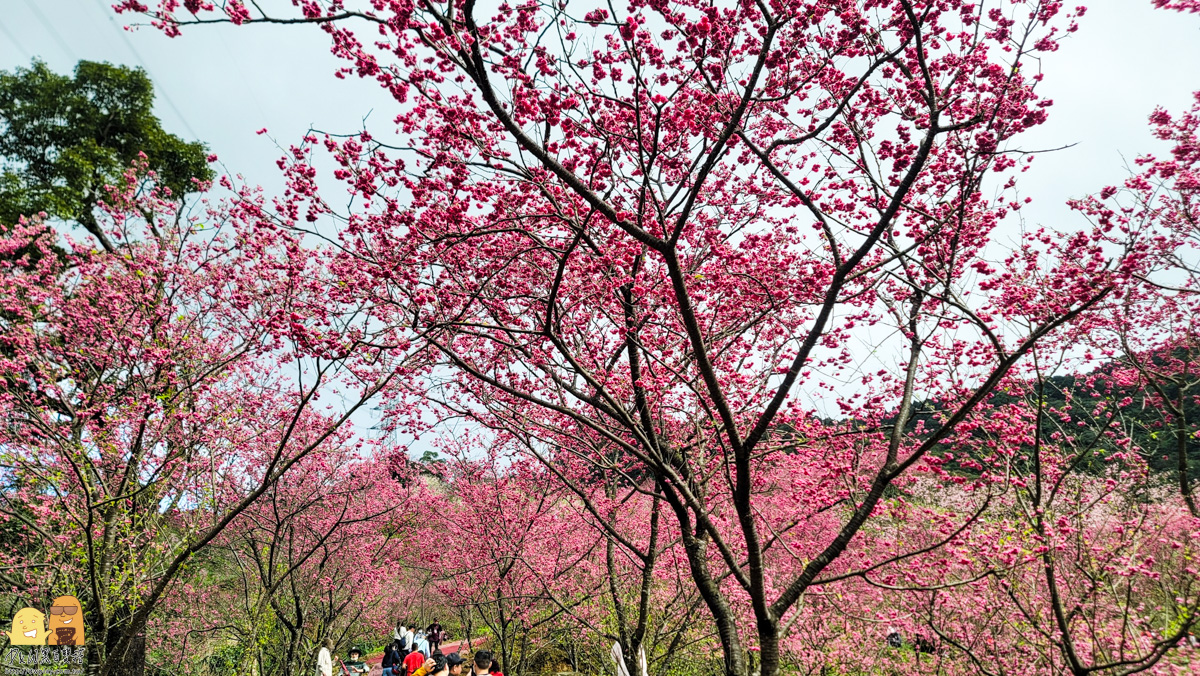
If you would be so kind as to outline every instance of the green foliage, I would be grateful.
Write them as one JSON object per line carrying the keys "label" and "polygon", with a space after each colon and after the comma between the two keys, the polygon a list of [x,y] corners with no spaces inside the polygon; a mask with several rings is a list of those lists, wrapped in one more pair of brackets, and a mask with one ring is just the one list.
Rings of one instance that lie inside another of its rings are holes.
{"label": "green foliage", "polygon": [[55,73],[36,59],[30,67],[0,73],[0,224],[15,224],[19,216],[45,212],[52,218],[78,223],[91,231],[94,226],[92,211],[96,202],[104,196],[104,186],[116,183],[140,152],[145,153],[150,169],[157,173],[156,184],[179,198],[194,190],[192,179],[210,180],[213,175],[206,162],[206,148],[202,143],[185,141],[165,131],[153,113],[154,87],[144,70],[80,60],[72,77]]}
{"label": "green foliage", "polygon": [[[1118,448],[1106,434],[1108,430],[1129,438],[1161,481],[1177,468],[1180,449],[1173,427],[1177,419],[1160,404],[1153,388],[1143,383],[1135,385],[1117,385],[1110,376],[1111,372],[1126,365],[1124,361],[1114,361],[1103,365],[1093,373],[1081,375],[1054,375],[1045,380],[1042,392],[1044,412],[1039,429],[1043,444],[1062,444],[1068,436],[1074,450],[1092,448],[1081,469],[1098,472],[1108,465],[1108,455]],[[1194,396],[1181,396],[1181,392],[1195,392],[1200,376],[1190,375],[1176,381],[1164,379],[1160,386],[1169,399],[1180,404],[1188,432],[1184,449],[1190,467],[1200,467],[1200,437],[1195,430],[1200,417],[1200,406]],[[915,401],[907,429],[913,432],[921,422],[928,430],[937,427],[938,416],[947,413],[940,401]],[[1015,466],[1021,471],[1030,471],[1032,447],[1023,447],[1016,455]],[[1019,397],[1004,391],[999,391],[987,400],[990,407],[1015,403]],[[956,460],[945,465],[949,471],[968,476],[976,476],[978,472],[964,467]],[[1127,406],[1115,406],[1127,397],[1131,401]],[[1026,402],[1032,407],[1037,406],[1037,399]],[[983,438],[984,432],[976,431],[973,436]],[[1107,420],[1110,415],[1116,415],[1111,423]]]}
{"label": "green foliage", "polygon": [[232,674],[237,672],[245,656],[246,647],[238,643],[229,643],[215,649],[204,661],[207,673],[217,675]]}

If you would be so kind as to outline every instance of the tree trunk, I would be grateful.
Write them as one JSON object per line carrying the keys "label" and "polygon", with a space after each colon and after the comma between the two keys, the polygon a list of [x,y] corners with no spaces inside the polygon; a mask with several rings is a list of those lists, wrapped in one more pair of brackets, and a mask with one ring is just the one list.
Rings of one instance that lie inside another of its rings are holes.
{"label": "tree trunk", "polygon": [[131,637],[124,654],[119,655],[115,653],[115,649],[125,632],[110,630],[108,637],[108,649],[105,664],[110,666],[109,673],[113,676],[145,676],[145,638],[144,631],[141,627],[128,629],[135,632]]}
{"label": "tree trunk", "polygon": [[751,659],[750,670],[752,674],[756,673],[760,676],[776,676],[780,670],[779,638],[777,624],[769,627],[760,626],[758,632],[760,644],[759,664],[756,670]]}
{"label": "tree trunk", "polygon": [[102,657],[99,645],[99,636],[88,642],[86,650],[87,660],[85,672],[88,676],[96,676],[100,673],[102,664]]}

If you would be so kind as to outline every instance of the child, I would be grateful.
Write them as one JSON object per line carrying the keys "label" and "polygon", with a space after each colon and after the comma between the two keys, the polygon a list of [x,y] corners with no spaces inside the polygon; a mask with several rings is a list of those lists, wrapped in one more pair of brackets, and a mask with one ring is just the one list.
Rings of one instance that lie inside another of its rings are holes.
{"label": "child", "polygon": [[356,647],[352,647],[349,652],[347,661],[342,664],[347,674],[351,676],[358,674],[368,674],[371,668],[361,660],[361,651]]}

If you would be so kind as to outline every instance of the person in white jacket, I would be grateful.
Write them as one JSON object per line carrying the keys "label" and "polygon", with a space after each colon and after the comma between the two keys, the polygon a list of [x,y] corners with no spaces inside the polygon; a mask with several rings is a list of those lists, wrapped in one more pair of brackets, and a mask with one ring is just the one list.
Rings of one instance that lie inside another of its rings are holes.
{"label": "person in white jacket", "polygon": [[316,676],[332,676],[333,672],[332,653],[332,642],[330,638],[325,638],[317,657],[317,663]]}

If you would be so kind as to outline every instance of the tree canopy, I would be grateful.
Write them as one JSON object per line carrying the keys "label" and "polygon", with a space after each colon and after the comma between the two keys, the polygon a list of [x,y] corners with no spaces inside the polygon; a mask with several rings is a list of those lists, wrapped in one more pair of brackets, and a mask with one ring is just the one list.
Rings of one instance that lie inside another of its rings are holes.
{"label": "tree canopy", "polygon": [[0,73],[0,224],[15,224],[21,216],[45,212],[49,217],[81,225],[109,249],[112,244],[98,228],[94,212],[96,201],[103,198],[105,186],[117,183],[135,158],[144,153],[156,184],[177,198],[196,190],[194,180],[207,181],[213,176],[206,162],[207,149],[203,143],[186,141],[166,131],[153,112],[154,88],[144,69],[80,60],[71,76],[56,73],[38,59],[28,67]]}
{"label": "tree canopy", "polygon": [[[1028,136],[1054,109],[1040,83],[1086,10],[1023,0],[636,1],[623,6],[587,0],[480,7],[472,0],[296,0],[292,3],[120,0],[116,6],[172,36],[201,23],[307,25],[328,35],[342,75],[373,79],[393,97],[385,122],[346,135],[310,130],[282,152],[283,188],[274,195],[222,175],[192,210],[144,146],[115,181],[62,179],[89,191],[78,220],[107,246],[61,236],[64,217],[23,219],[0,230],[0,546],[0,606],[54,609],[59,594],[72,592],[85,614],[89,676],[287,676],[310,673],[319,646],[373,653],[400,622],[439,623],[472,651],[482,638],[508,676],[621,673],[645,676],[1193,675],[1200,660],[1200,518],[1190,449],[1200,437],[1200,91],[1189,108],[1150,115],[1157,153],[1139,155],[1125,180],[1068,201],[1074,217],[1040,227],[1022,218]],[[355,429],[351,416],[370,407],[383,411],[376,436]],[[1155,1],[1200,16],[1200,0]]]}

